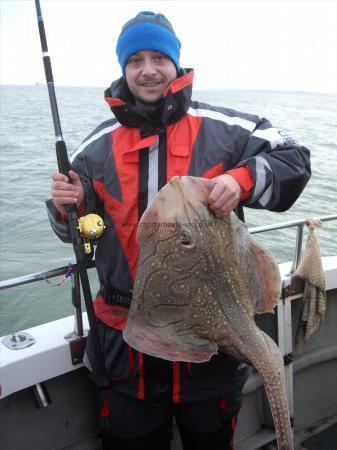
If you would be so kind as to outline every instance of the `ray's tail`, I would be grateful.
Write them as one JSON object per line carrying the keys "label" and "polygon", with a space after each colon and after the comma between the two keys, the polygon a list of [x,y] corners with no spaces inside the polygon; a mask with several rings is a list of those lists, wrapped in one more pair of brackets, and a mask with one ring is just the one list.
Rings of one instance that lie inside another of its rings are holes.
{"label": "ray's tail", "polygon": [[285,390],[278,371],[275,373],[268,373],[267,375],[263,376],[265,388],[269,402],[274,422],[277,441],[278,446],[278,450],[294,450],[293,441],[293,434],[290,421],[288,407]]}
{"label": "ray's tail", "polygon": [[247,343],[240,349],[243,356],[249,359],[261,376],[263,381],[273,418],[278,448],[278,450],[294,450],[293,439],[293,432],[291,426],[285,389],[281,379],[281,372],[283,368],[283,358],[275,342],[266,334],[254,326],[255,332],[245,333],[244,338]]}

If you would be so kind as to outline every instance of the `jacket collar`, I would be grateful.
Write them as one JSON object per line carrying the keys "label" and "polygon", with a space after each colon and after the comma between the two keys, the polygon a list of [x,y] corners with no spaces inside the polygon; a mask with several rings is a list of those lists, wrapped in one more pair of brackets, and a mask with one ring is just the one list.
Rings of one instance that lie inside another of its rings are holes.
{"label": "jacket collar", "polygon": [[122,77],[112,83],[111,87],[105,91],[105,99],[116,118],[122,125],[139,128],[151,126],[154,127],[159,127],[177,122],[187,111],[190,105],[192,90],[192,85],[194,73],[193,69],[182,69],[176,79],[169,84],[165,91],[163,101],[160,107],[158,116],[155,120],[148,115],[141,106],[135,104],[134,98],[128,87],[124,78]]}

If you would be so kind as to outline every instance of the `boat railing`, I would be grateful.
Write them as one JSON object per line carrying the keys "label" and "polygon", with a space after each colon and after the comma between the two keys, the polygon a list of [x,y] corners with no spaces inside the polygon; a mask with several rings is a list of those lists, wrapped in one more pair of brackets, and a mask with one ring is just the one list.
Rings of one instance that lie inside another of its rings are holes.
{"label": "boat railing", "polygon": [[[284,222],[268,225],[249,228],[250,233],[253,234],[283,229],[288,228],[297,228],[296,238],[296,242],[294,252],[292,266],[290,272],[290,274],[294,273],[299,263],[302,251],[303,235],[304,227],[309,223],[308,219],[302,219],[300,220],[296,220]],[[337,215],[328,215],[327,216],[315,217],[318,221],[323,222],[337,220]]]}
{"label": "boat railing", "polygon": [[[296,269],[301,255],[302,247],[304,226],[308,224],[308,220],[305,219],[290,221],[249,228],[249,232],[252,234],[256,234],[288,228],[297,227],[296,242],[292,268],[292,272]],[[0,290],[6,289],[22,285],[53,278],[61,276],[67,273],[69,266],[63,266],[49,270],[0,281]],[[332,215],[317,217],[318,220],[322,222],[337,220],[337,213],[336,215]],[[95,268],[95,261],[93,260],[88,264],[88,268]],[[77,265],[73,263],[72,267],[73,271],[76,271]]]}

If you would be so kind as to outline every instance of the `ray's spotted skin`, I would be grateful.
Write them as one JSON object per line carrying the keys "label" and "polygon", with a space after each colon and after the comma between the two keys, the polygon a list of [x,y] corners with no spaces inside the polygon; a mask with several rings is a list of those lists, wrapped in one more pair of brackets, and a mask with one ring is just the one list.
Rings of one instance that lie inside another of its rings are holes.
{"label": "ray's spotted skin", "polygon": [[273,416],[279,450],[293,450],[293,440],[285,392],[280,376],[283,365],[283,360],[278,348],[272,339],[255,325],[254,313],[272,312],[280,297],[281,283],[278,267],[271,254],[251,237],[245,225],[232,212],[223,219],[216,218],[207,205],[207,199],[214,182],[210,180],[188,176],[173,178],[155,197],[144,213],[139,224],[137,234],[140,256],[132,303],[123,337],[129,345],[142,352],[157,357],[174,361],[206,362],[219,351],[227,352],[240,359],[251,362],[262,376]]}

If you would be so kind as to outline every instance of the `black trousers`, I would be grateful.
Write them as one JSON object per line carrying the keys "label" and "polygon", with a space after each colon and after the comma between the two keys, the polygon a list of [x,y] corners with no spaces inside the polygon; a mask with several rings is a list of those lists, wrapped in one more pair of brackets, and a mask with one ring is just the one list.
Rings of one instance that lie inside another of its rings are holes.
{"label": "black trousers", "polygon": [[183,450],[229,450],[234,449],[233,442],[237,414],[241,403],[241,391],[231,395],[230,402],[225,398],[216,398],[176,405],[167,402],[160,404],[150,404],[132,397],[126,396],[110,389],[105,395],[110,407],[110,412],[106,419],[106,429],[103,438],[103,450],[171,450],[173,417],[178,427],[182,444]]}

